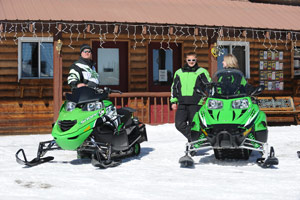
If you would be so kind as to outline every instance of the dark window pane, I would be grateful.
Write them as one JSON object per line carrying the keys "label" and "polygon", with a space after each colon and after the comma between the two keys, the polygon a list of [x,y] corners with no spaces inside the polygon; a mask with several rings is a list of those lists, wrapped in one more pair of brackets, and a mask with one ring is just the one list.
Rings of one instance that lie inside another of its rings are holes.
{"label": "dark window pane", "polygon": [[224,69],[223,68],[223,63],[222,63],[224,59],[224,56],[227,55],[228,55],[229,51],[229,46],[223,46],[222,51],[221,49],[222,53],[221,55],[217,57],[217,64],[218,70]]}
{"label": "dark window pane", "polygon": [[22,70],[21,77],[38,77],[38,43],[36,42],[23,42],[22,45],[22,51],[21,68]]}
{"label": "dark window pane", "polygon": [[53,77],[53,44],[51,43],[41,43],[40,47],[40,51],[41,67],[41,72],[40,76],[43,77]]}
{"label": "dark window pane", "polygon": [[232,54],[235,55],[238,61],[239,66],[240,70],[243,72],[244,76],[246,72],[246,67],[245,52],[245,47],[243,46],[234,46],[236,47],[232,49]]}
{"label": "dark window pane", "polygon": [[172,50],[154,49],[153,50],[153,81],[154,85],[158,85],[162,86],[163,85],[170,85],[172,84],[173,70],[173,54]]}

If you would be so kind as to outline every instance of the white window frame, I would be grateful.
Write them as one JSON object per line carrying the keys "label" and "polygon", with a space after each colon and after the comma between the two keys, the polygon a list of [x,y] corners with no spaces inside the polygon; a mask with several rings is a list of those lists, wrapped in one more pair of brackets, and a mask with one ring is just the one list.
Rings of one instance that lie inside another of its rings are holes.
{"label": "white window frame", "polygon": [[250,77],[250,47],[249,42],[241,41],[217,41],[217,45],[224,46],[229,46],[229,53],[232,54],[232,48],[235,46],[241,46],[245,47],[245,76],[248,80]]}
{"label": "white window frame", "polygon": [[[40,54],[40,48],[39,50],[38,61],[39,59],[38,73],[38,77],[21,77],[22,68],[21,70],[22,64],[22,43],[25,42],[38,42],[40,47],[42,42],[52,42],[53,44],[53,37],[19,37],[18,40],[18,81],[19,83],[20,79],[53,79],[53,77],[41,77],[40,75],[41,71]],[[54,49],[54,46],[53,47]]]}

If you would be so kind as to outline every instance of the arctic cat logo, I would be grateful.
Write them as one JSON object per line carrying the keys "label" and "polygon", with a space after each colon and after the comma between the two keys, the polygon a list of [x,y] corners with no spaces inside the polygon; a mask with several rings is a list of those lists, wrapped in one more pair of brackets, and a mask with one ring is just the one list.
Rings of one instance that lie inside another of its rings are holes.
{"label": "arctic cat logo", "polygon": [[81,121],[81,125],[82,124],[89,120],[97,115],[97,113],[94,113],[94,114]]}

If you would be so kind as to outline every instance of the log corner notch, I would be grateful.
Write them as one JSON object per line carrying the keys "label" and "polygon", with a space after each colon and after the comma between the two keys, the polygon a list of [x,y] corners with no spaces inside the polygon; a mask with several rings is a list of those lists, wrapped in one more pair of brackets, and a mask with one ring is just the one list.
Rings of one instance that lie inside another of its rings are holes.
{"label": "log corner notch", "polygon": [[62,43],[58,36],[54,41],[53,56],[53,110],[54,108],[53,122],[55,122],[57,120],[59,112],[62,102],[62,83],[63,85],[62,78],[62,57],[61,53]]}

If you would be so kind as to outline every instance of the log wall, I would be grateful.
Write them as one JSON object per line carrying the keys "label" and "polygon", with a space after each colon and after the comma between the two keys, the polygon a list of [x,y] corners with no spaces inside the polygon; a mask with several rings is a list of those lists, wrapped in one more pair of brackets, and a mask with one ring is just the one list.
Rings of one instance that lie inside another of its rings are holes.
{"label": "log wall", "polygon": [[[18,83],[18,45],[14,42],[15,37],[15,33],[6,33],[6,40],[0,43],[0,135],[11,134],[50,133],[53,116],[53,79],[21,79]],[[128,49],[128,92],[145,92],[149,91],[148,84],[148,51],[149,35],[145,35],[145,39],[142,44],[142,35],[131,36],[128,39],[128,34],[120,34],[116,41],[128,41],[129,46]],[[68,34],[62,33],[62,38],[63,45],[62,49],[63,67],[63,92],[69,92],[70,88],[67,84],[67,78],[70,65],[79,58],[79,46],[85,43],[92,45],[92,41],[99,40],[99,35],[95,34],[87,34],[85,38],[81,36],[77,39],[77,34]],[[293,95],[293,89],[291,67],[291,47],[290,43],[281,42],[277,40],[278,44],[277,51],[284,51],[284,91],[264,91],[263,95],[268,96],[289,96]],[[204,68],[209,69],[209,60],[210,54],[208,44],[200,41],[198,36],[196,44],[193,37],[187,37],[183,36],[182,38],[177,38],[177,42],[181,43],[182,59],[184,63],[184,54],[195,50],[198,56],[198,64]],[[265,49],[264,43],[267,47],[270,47],[269,41],[263,43],[263,40],[251,39],[247,39],[250,43],[250,52],[251,78],[249,82],[254,85],[259,85],[259,51]],[[151,37],[151,42],[161,42],[162,36],[158,35],[155,40]],[[112,34],[107,34],[107,40],[113,41],[115,36]],[[171,43],[176,38],[171,35]],[[274,45],[275,41],[271,39],[271,43]],[[71,37],[72,43],[69,42]]]}

